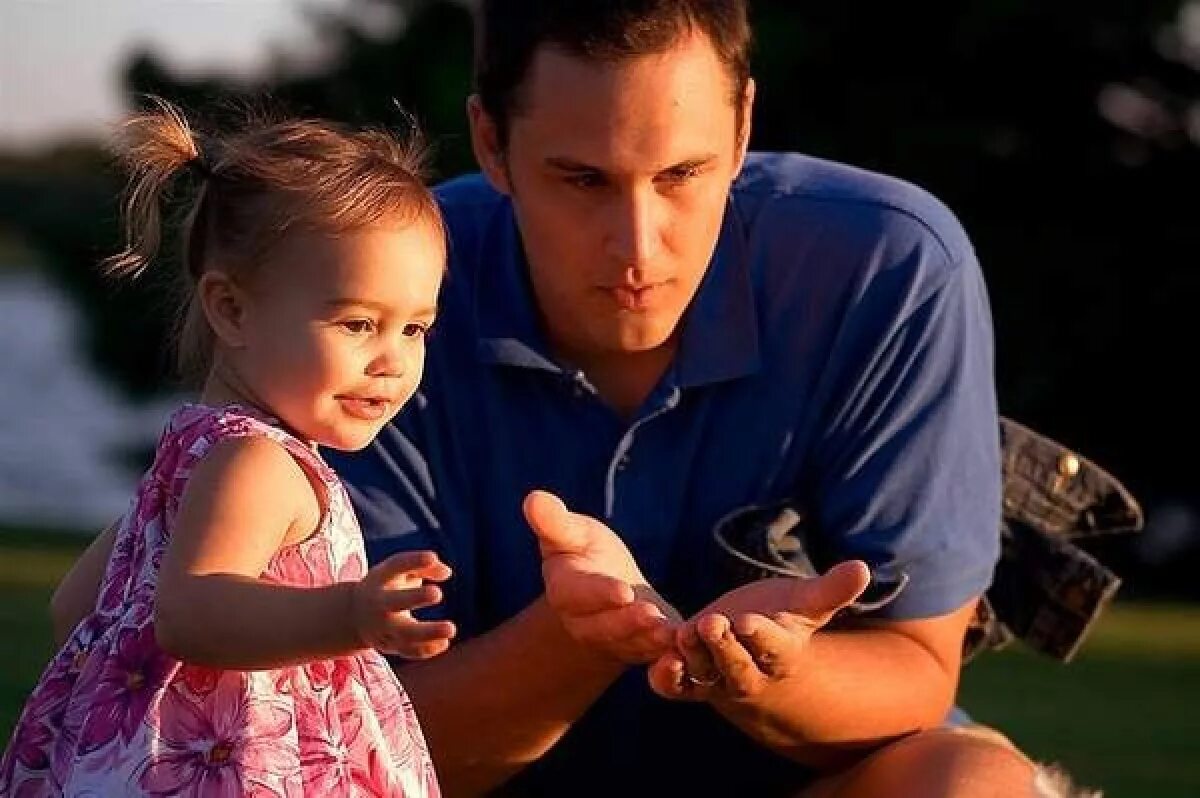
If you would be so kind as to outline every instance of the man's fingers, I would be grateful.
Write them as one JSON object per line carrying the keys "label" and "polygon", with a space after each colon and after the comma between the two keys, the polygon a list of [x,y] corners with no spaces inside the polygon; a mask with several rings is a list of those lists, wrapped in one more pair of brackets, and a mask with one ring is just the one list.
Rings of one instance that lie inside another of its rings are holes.
{"label": "man's fingers", "polygon": [[653,605],[641,601],[619,609],[605,611],[589,615],[564,618],[571,633],[576,638],[610,652],[622,652],[622,658],[631,658],[641,661],[648,661],[658,657],[671,646],[671,631],[667,620],[659,609]]}
{"label": "man's fingers", "polygon": [[602,574],[583,571],[555,564],[545,567],[544,574],[548,598],[557,612],[578,615],[585,615],[629,605],[635,598],[634,590],[625,582]]}
{"label": "man's fingers", "polygon": [[676,648],[683,661],[686,671],[685,676],[689,676],[700,682],[709,682],[714,680],[719,676],[719,672],[707,647],[698,634],[696,623],[689,623],[679,628],[676,634]]}
{"label": "man's fingers", "polygon": [[529,493],[524,500],[523,509],[527,521],[538,539],[543,557],[559,554],[580,554],[585,550],[587,542],[587,530],[584,519],[568,511],[561,499],[546,491],[536,490]]}
{"label": "man's fingers", "polygon": [[[788,669],[788,664],[798,641],[794,631],[770,619],[758,614],[749,614],[738,617],[732,625],[738,639],[750,655],[760,671],[769,676],[778,677],[786,676]],[[811,632],[811,627],[806,627],[806,631]]]}
{"label": "man's fingers", "polygon": [[826,624],[835,613],[855,600],[869,586],[870,574],[868,566],[860,560],[852,560],[839,563],[818,578],[797,580],[791,603],[790,611],[806,618],[817,628]]}
{"label": "man's fingers", "polygon": [[708,648],[722,679],[721,690],[731,698],[744,698],[755,694],[762,688],[766,677],[756,664],[750,654],[733,633],[728,619],[719,615],[711,615],[700,619],[697,625],[700,636]]}
{"label": "man's fingers", "polygon": [[651,688],[658,695],[669,700],[697,700],[691,694],[685,681],[685,664],[677,652],[669,651],[661,656],[650,665],[647,670],[647,678]]}

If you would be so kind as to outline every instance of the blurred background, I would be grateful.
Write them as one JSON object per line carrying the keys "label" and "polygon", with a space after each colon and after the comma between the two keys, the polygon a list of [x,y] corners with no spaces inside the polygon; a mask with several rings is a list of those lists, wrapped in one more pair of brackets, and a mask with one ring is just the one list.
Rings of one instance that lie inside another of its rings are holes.
{"label": "blurred background", "polygon": [[[801,151],[895,174],[932,190],[960,215],[980,254],[994,306],[1001,411],[1078,450],[1120,478],[1142,503],[1149,519],[1144,534],[1094,543],[1090,549],[1127,579],[1120,597],[1076,662],[1063,667],[1017,651],[983,657],[964,674],[963,701],[979,718],[995,723],[1040,758],[1058,760],[1111,795],[1200,795],[1200,486],[1192,457],[1200,448],[1195,369],[1200,290],[1200,0],[927,0],[923,4],[752,2],[758,94],[752,147]],[[179,397],[167,356],[174,310],[161,300],[153,273],[140,283],[118,286],[100,280],[94,264],[118,245],[116,200],[122,183],[103,146],[110,127],[147,92],[169,98],[203,119],[220,118],[230,97],[269,95],[291,110],[375,125],[405,126],[400,106],[415,113],[435,146],[438,179],[472,169],[462,103],[470,88],[471,3],[446,0],[0,0],[0,648],[13,654],[0,663],[0,741],[4,739],[50,651],[44,605],[53,585],[90,535],[122,511],[166,415]]]}

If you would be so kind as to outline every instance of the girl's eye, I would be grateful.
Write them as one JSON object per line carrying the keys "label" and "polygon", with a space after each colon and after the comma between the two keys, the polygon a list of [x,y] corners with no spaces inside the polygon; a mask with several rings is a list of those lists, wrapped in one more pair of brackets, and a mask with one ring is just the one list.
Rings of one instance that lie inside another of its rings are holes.
{"label": "girl's eye", "polygon": [[429,331],[429,325],[418,323],[409,323],[404,326],[402,333],[405,337],[423,337],[427,335]]}
{"label": "girl's eye", "polygon": [[339,322],[343,329],[352,334],[357,335],[369,334],[375,331],[375,324],[373,320],[369,319],[349,319]]}

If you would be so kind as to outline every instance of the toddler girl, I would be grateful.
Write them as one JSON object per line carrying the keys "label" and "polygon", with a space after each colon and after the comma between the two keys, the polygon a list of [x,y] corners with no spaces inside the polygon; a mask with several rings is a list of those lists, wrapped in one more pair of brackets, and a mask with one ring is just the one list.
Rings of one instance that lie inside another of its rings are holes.
{"label": "toddler girl", "polygon": [[258,122],[224,136],[198,137],[178,112],[164,103],[124,125],[122,153],[132,175],[126,205],[127,249],[107,263],[114,274],[134,276],[150,266],[159,242],[162,195],[183,177],[195,195],[181,235],[190,297],[180,341],[180,357],[203,375],[201,399],[174,412],[128,512],[119,523],[96,606],[52,661],[25,706],[0,765],[0,796],[438,795],[434,771],[411,704],[381,653],[428,658],[445,649],[455,629],[447,622],[417,622],[408,611],[437,602],[449,569],[430,552],[401,553],[367,571],[359,529],[342,485],[316,452],[318,445],[351,451],[366,446],[417,386],[445,262],[445,235],[433,198],[419,177],[416,148],[380,132],[355,132],[317,121]]}

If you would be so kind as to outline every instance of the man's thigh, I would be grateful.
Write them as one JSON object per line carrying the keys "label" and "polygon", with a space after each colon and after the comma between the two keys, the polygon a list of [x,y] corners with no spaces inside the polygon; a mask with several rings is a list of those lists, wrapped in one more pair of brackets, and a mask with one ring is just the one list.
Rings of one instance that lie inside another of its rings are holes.
{"label": "man's thigh", "polygon": [[800,798],[873,798],[878,795],[893,798],[937,798],[948,795],[957,798],[1014,798],[1055,794],[1037,792],[1035,785],[1036,766],[1000,733],[983,726],[973,724],[965,726],[948,726],[911,735],[884,746],[843,772],[820,779],[800,794]]}

